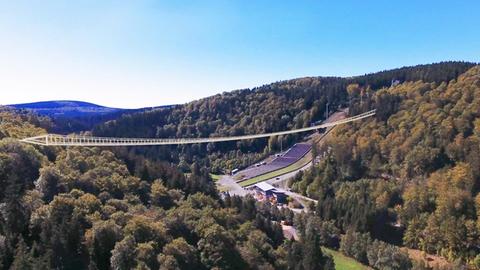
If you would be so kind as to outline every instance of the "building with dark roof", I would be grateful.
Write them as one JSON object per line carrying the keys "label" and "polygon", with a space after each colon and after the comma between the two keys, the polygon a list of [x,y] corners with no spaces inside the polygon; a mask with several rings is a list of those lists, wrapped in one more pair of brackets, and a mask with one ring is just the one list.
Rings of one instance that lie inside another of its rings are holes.
{"label": "building with dark roof", "polygon": [[287,199],[287,196],[284,191],[276,189],[276,188],[269,184],[265,182],[262,182],[258,183],[253,186],[253,190],[255,190],[257,197],[261,200],[267,200],[272,201],[278,203],[286,203]]}

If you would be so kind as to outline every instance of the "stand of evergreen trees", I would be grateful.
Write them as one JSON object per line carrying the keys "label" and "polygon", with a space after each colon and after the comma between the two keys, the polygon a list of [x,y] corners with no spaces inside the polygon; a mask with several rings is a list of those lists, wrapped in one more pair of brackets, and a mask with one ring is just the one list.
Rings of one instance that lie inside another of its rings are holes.
{"label": "stand of evergreen trees", "polygon": [[168,164],[156,163],[147,165],[142,178],[132,175],[126,164],[109,151],[96,148],[53,148],[35,147],[23,144],[14,139],[44,131],[18,116],[4,111],[0,116],[4,134],[0,140],[0,242],[0,269],[312,269],[334,269],[332,258],[323,254],[317,237],[314,233],[298,241],[284,239],[280,222],[286,220],[292,222],[293,213],[287,210],[280,211],[269,204],[259,204],[251,197],[228,197],[220,200],[208,171],[194,164],[188,177]]}
{"label": "stand of evergreen trees", "polygon": [[[126,137],[153,137],[164,138],[226,136],[263,133],[306,127],[317,121],[324,119],[327,102],[331,113],[340,107],[346,107],[357,102],[363,101],[363,96],[348,94],[347,85],[356,84],[363,89],[374,91],[391,85],[393,81],[408,82],[422,81],[439,83],[453,79],[473,66],[473,63],[459,62],[441,62],[443,63],[407,67],[349,78],[331,77],[309,77],[277,82],[256,88],[227,92],[185,104],[169,108],[124,115],[117,119],[98,126],[93,130],[93,134],[101,136]],[[301,134],[279,138],[263,139],[188,146],[130,149],[132,155],[139,154],[150,159],[157,159],[178,163],[185,171],[194,162],[217,173],[251,165],[271,152],[280,150],[280,145],[286,147],[301,139]],[[359,112],[352,107],[351,114]],[[384,100],[385,105],[390,100]]]}
{"label": "stand of evergreen trees", "polygon": [[476,66],[452,80],[441,82],[406,82],[371,93],[368,88],[357,84],[348,86],[350,96],[356,100],[350,108],[355,112],[377,107],[377,118],[337,127],[328,141],[329,155],[310,171],[297,175],[291,184],[293,189],[319,200],[315,213],[323,220],[332,220],[344,233],[351,229],[359,232],[372,234],[375,238],[444,257],[451,261],[480,269],[480,93],[480,67]]}
{"label": "stand of evergreen trees", "polygon": [[[480,226],[480,157],[480,69],[469,63],[448,62],[400,69],[351,78],[306,78],[280,82],[257,88],[225,93],[177,107],[127,115],[97,127],[92,133],[99,135],[126,137],[202,137],[260,133],[303,127],[322,119],[327,101],[332,107],[349,106],[351,114],[377,108],[377,118],[339,127],[332,132],[327,156],[310,170],[296,176],[292,183],[292,189],[319,200],[310,216],[300,215],[265,204],[256,203],[253,198],[226,197],[221,199],[208,173],[244,166],[278,148],[278,139],[176,147],[138,148],[121,148],[113,152],[97,148],[67,148],[35,147],[19,143],[16,139],[46,133],[52,124],[46,119],[27,114],[14,114],[5,109],[0,112],[0,262],[0,269],[311,269],[334,269],[332,257],[323,254],[321,246],[331,247],[377,269],[419,269],[396,244],[443,256],[462,265],[480,268],[479,244]],[[295,225],[300,240],[284,239],[280,221]],[[285,146],[301,138],[293,136],[283,138]]]}

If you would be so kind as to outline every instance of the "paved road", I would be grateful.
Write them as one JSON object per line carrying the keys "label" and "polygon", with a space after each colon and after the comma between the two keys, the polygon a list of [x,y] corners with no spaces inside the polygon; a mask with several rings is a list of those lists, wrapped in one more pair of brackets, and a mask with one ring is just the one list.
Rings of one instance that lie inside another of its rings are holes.
{"label": "paved road", "polygon": [[[245,196],[248,194],[254,194],[254,192],[250,191],[248,191],[239,186],[232,177],[228,175],[225,175],[221,177],[217,183],[220,186],[227,192],[232,196],[236,195],[239,196]],[[285,191],[285,194],[289,196],[298,200],[303,206],[305,211],[307,211],[308,205],[303,203],[303,201],[312,201],[316,203],[317,203],[317,201],[313,199],[307,197],[287,190],[282,189],[284,188],[279,188],[277,189]],[[297,210],[300,211],[302,210]]]}
{"label": "paved road", "polygon": [[[289,179],[295,176],[298,172],[306,170],[310,168],[314,163],[310,162],[303,167],[289,173],[270,179],[266,180],[266,182],[271,184],[286,192],[284,193],[289,196],[300,200],[307,201],[311,201],[317,203],[318,201],[294,192],[290,191],[287,185]],[[250,193],[241,187],[236,183],[234,178],[229,175],[223,175],[217,184],[228,190],[231,195],[235,195],[244,196]],[[333,114],[325,121],[326,123],[338,121],[345,118],[346,112],[338,112]],[[320,147],[325,141],[326,136],[322,136],[319,134],[314,134],[309,137],[309,141],[318,140],[317,143]],[[331,131],[335,127],[332,127],[327,130],[327,132]],[[308,205],[302,205],[306,208]]]}
{"label": "paved road", "polygon": [[[312,202],[317,203],[318,203],[318,201],[314,199],[307,197],[297,193],[289,191],[286,191],[285,194],[291,197]],[[306,205],[303,206],[306,207]]]}
{"label": "paved road", "polygon": [[268,183],[277,187],[285,189],[288,189],[287,183],[288,185],[288,180],[296,175],[298,172],[307,170],[312,166],[312,162],[309,162],[303,167],[299,169],[286,174],[267,180],[265,181]]}
{"label": "paved road", "polygon": [[[267,180],[266,181],[271,184],[288,190],[288,180],[296,175],[298,172],[308,170],[314,163],[310,162],[301,168],[292,172],[282,175],[278,177]],[[309,136],[309,142],[313,141],[317,141],[317,145],[320,147],[325,142],[326,136],[322,136],[321,134],[315,133]],[[325,121],[325,123],[338,121],[346,117],[346,112],[337,112],[333,114]],[[327,128],[327,132],[330,132],[334,127]]]}
{"label": "paved road", "polygon": [[238,184],[235,181],[230,175],[224,175],[218,180],[217,185],[219,185],[220,186],[222,191],[224,190],[228,192],[231,195],[245,196],[249,193]]}

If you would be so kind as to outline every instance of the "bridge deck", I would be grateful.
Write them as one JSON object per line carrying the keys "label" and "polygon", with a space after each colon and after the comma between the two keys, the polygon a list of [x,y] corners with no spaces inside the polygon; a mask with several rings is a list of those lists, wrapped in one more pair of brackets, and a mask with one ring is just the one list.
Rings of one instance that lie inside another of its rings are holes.
{"label": "bridge deck", "polygon": [[165,145],[195,144],[199,143],[220,142],[253,139],[261,138],[305,132],[334,126],[359,120],[375,115],[375,109],[367,112],[337,121],[318,125],[310,127],[284,131],[269,133],[237,136],[225,137],[193,138],[121,138],[99,137],[72,135],[66,136],[62,135],[50,134],[43,135],[22,139],[21,142],[38,145],[51,146],[142,146]]}

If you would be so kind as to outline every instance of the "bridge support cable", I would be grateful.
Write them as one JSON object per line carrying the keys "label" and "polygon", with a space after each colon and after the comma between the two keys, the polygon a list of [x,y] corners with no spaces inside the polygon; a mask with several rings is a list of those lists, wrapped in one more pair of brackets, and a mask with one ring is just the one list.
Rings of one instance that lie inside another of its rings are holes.
{"label": "bridge support cable", "polygon": [[66,135],[48,134],[22,139],[21,142],[37,145],[48,146],[144,146],[167,145],[195,144],[202,143],[210,143],[231,141],[246,140],[291,134],[317,130],[322,128],[326,128],[359,120],[375,115],[376,110],[373,110],[337,121],[304,128],[270,133],[224,137],[192,138],[122,138],[100,137],[73,135],[64,136]]}

